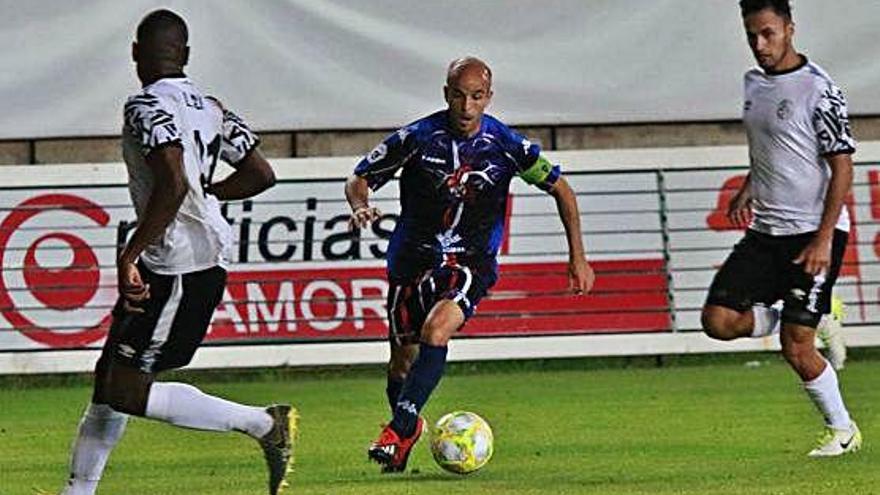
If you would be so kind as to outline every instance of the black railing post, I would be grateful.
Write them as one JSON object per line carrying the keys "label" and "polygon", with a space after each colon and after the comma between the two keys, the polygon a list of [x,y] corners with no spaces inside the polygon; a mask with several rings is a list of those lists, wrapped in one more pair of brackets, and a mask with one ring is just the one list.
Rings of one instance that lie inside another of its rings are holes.
{"label": "black railing post", "polygon": [[664,264],[663,265],[667,283],[666,288],[666,294],[667,302],[670,313],[670,318],[671,328],[673,332],[678,332],[673,276],[671,268],[671,258],[667,203],[665,177],[663,169],[658,168],[655,172],[657,181],[658,205],[658,212],[660,222]]}

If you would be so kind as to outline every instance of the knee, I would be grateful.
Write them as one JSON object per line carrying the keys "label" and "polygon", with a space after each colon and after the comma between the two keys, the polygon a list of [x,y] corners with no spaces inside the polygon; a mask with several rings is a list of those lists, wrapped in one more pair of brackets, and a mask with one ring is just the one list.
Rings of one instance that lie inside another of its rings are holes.
{"label": "knee", "polygon": [[465,316],[461,308],[454,302],[450,300],[444,300],[437,304],[429,314],[421,329],[420,336],[422,342],[434,346],[446,346],[452,336],[465,322]]}
{"label": "knee", "polygon": [[146,409],[146,394],[139,394],[137,390],[133,390],[126,387],[111,383],[103,389],[100,399],[100,403],[106,404],[114,410],[121,413],[139,416],[144,416]]}
{"label": "knee", "polygon": [[783,339],[782,344],[782,353],[787,362],[792,365],[795,369],[799,369],[812,358],[815,353],[815,345],[813,341],[798,340],[790,339]]}
{"label": "knee", "polygon": [[727,341],[735,339],[742,336],[735,324],[737,322],[721,312],[713,310],[709,308],[704,308],[701,317],[701,323],[704,333],[708,336],[714,339]]}
{"label": "knee", "polygon": [[119,412],[139,416],[144,416],[150,387],[152,380],[150,376],[140,377],[120,370],[116,367],[109,365],[100,370],[96,375],[95,392],[93,398],[93,402],[106,405]]}
{"label": "knee", "polygon": [[442,325],[431,324],[430,322],[423,327],[421,341],[432,346],[447,346],[451,337],[451,332],[447,331]]}

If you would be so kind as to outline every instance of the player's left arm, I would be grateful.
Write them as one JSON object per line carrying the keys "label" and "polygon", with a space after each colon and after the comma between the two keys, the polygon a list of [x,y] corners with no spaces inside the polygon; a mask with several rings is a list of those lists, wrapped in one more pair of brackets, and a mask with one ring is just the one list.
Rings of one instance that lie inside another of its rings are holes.
{"label": "player's left arm", "polygon": [[234,165],[235,171],[227,177],[209,187],[208,192],[215,195],[220,201],[243,199],[252,197],[273,186],[276,180],[272,167],[257,149],[252,149],[244,158]]}
{"label": "player's left arm", "polygon": [[565,229],[569,252],[569,268],[570,288],[576,294],[581,295],[590,291],[595,281],[595,275],[592,268],[587,261],[582,239],[582,235],[580,223],[580,217],[576,195],[564,177],[560,176],[550,188],[548,192],[554,197],[559,215]]}
{"label": "player's left arm", "polygon": [[553,164],[541,154],[540,147],[515,133],[511,133],[509,153],[514,157],[519,167],[518,176],[527,183],[545,191],[554,197],[559,216],[564,226],[569,250],[569,260],[568,267],[571,291],[580,296],[590,291],[595,281],[595,274],[587,261],[582,239],[579,210],[576,195],[561,173],[560,167]]}
{"label": "player's left arm", "polygon": [[820,226],[813,240],[808,244],[794,261],[794,263],[802,263],[805,272],[814,275],[827,271],[830,266],[831,250],[834,230],[843,207],[846,196],[851,188],[853,177],[853,164],[851,155],[847,153],[828,156],[825,158],[831,170],[831,177],[826,194]]}
{"label": "player's left arm", "polygon": [[235,171],[227,177],[218,182],[207,186],[207,192],[213,194],[220,200],[233,200],[250,198],[271,187],[275,184],[275,175],[271,166],[258,149],[261,140],[250,128],[245,121],[233,112],[224,107],[218,99],[209,96],[208,100],[214,103],[222,114],[221,143],[219,157],[233,167]]}
{"label": "player's left arm", "polygon": [[831,170],[831,176],[826,193],[820,225],[815,237],[804,249],[793,262],[802,264],[805,272],[814,275],[827,271],[830,265],[831,251],[834,229],[844,204],[845,198],[851,188],[853,177],[853,164],[851,155],[855,152],[856,143],[850,128],[846,99],[839,87],[829,84],[820,91],[813,113],[812,120],[820,152]]}

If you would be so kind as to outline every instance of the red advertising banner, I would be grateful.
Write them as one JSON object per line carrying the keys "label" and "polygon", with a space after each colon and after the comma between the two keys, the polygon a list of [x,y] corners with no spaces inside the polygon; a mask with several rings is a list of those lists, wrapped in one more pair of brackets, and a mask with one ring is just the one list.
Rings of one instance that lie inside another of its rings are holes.
{"label": "red advertising banner", "polygon": [[[514,335],[669,331],[670,319],[662,260],[594,261],[593,266],[600,276],[591,295],[575,296],[567,292],[567,263],[514,263],[502,265],[500,280],[480,304],[475,315],[462,330],[462,336],[505,336]],[[319,340],[385,339],[388,329],[385,312],[387,289],[383,268],[338,268],[234,272],[230,274],[227,299],[216,312],[208,340],[225,342],[256,339]]]}
{"label": "red advertising banner", "polygon": [[[384,271],[384,249],[397,217],[389,212],[361,237],[347,232],[345,206],[338,198],[338,182],[318,183],[284,182],[254,201],[231,203],[223,208],[237,237],[226,293],[215,314],[206,341],[210,343],[382,340],[388,337],[385,303],[388,287]],[[0,210],[0,350],[98,347],[106,334],[115,297],[115,260],[118,247],[133,230],[133,215],[124,186],[53,190],[0,190],[0,196],[9,207]],[[565,256],[565,237],[551,198],[530,189],[510,197],[502,250],[500,279],[463,330],[462,337],[544,335],[671,331],[671,316],[662,254],[649,250],[634,256],[616,256],[617,246],[641,242],[649,234],[652,245],[659,245],[660,231],[632,235],[613,219],[588,222],[590,227],[606,233],[586,238],[596,248],[590,259],[599,279],[592,294],[576,297],[569,292]],[[644,191],[642,202],[654,207],[654,191]],[[585,176],[572,176],[573,185],[588,188]],[[395,197],[379,198],[390,212]]]}

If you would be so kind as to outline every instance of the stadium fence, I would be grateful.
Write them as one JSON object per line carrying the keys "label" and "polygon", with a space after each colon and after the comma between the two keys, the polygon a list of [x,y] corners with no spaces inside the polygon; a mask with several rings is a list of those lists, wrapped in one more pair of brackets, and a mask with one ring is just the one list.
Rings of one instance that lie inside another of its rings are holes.
{"label": "stadium fence", "polygon": [[[450,359],[463,360],[639,355],[767,350],[779,348],[776,339],[746,339],[731,343],[712,341],[699,332],[699,311],[714,272],[742,233],[725,220],[725,207],[743,178],[748,157],[745,146],[549,152],[550,159],[560,163],[578,196],[585,244],[598,279],[592,294],[576,298],[567,291],[566,239],[551,197],[516,180],[511,190],[501,251],[501,278],[451,347]],[[278,185],[253,200],[229,202],[222,206],[234,232],[235,243],[228,287],[193,367],[216,368],[374,363],[387,361],[385,304],[384,251],[399,210],[396,183],[377,192],[374,202],[385,214],[372,228],[357,235],[348,232],[343,183],[357,159],[349,158],[275,159]],[[116,294],[115,259],[119,248],[135,226],[123,164],[14,166],[0,168],[0,374],[90,371],[107,331]],[[854,224],[836,292],[847,303],[846,338],[852,346],[880,346],[880,147],[880,142],[860,145],[853,189],[846,202]]]}

